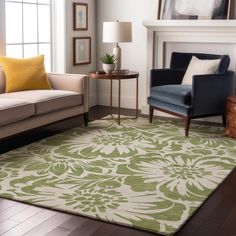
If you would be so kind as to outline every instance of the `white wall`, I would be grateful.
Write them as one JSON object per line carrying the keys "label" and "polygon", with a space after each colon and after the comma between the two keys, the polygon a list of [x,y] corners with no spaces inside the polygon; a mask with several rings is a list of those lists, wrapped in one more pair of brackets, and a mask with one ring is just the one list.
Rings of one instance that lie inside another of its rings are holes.
{"label": "white wall", "polygon": [[[91,71],[96,70],[96,65],[97,61],[96,54],[96,1],[94,0],[65,0],[66,14],[66,72],[69,73],[83,74],[87,74]],[[91,37],[91,64],[85,65],[79,65],[73,66],[73,37],[86,37]],[[88,3],[88,31],[73,31],[73,2]],[[90,81],[90,106],[93,106],[97,104],[96,85],[96,81]]]}
{"label": "white wall", "polygon": [[[140,73],[139,86],[139,108],[146,99],[146,92],[145,88],[146,78],[146,59],[147,37],[147,33],[146,29],[142,24],[143,20],[156,19],[157,15],[157,0],[97,0],[97,52],[98,68],[102,69],[101,63],[99,59],[103,53],[112,53],[113,44],[102,43],[102,25],[104,21],[131,21],[133,25],[133,43],[121,43],[120,46],[122,50],[122,68],[127,68],[136,71]],[[122,82],[122,98],[121,103],[122,107],[131,108],[135,108],[135,80],[131,80]],[[109,85],[108,81],[99,81],[98,86],[98,105],[109,105]],[[117,104],[117,99],[114,95],[114,103]],[[114,86],[115,95],[117,94]]]}

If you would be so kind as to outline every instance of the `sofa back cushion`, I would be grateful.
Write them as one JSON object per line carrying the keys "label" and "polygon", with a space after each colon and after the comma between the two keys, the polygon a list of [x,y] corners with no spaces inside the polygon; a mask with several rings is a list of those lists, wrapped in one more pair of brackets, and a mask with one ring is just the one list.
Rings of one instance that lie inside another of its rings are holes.
{"label": "sofa back cushion", "polygon": [[5,79],[5,75],[2,67],[0,65],[0,94],[3,93],[5,93],[5,86],[6,82]]}
{"label": "sofa back cushion", "polygon": [[220,59],[219,69],[218,67],[217,73],[222,74],[226,73],[226,72],[228,69],[230,61],[230,57],[227,55],[206,54],[200,53],[189,53],[173,52],[171,57],[170,68],[174,69],[187,70],[189,64],[193,56],[197,57],[198,59],[205,60],[213,60]]}

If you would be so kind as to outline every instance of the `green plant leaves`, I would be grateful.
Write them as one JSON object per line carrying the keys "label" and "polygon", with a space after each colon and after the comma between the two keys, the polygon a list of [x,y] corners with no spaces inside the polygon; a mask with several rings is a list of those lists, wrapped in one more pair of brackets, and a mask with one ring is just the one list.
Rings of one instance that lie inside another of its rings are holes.
{"label": "green plant leaves", "polygon": [[111,55],[106,53],[107,54],[105,54],[99,59],[105,64],[114,64],[114,63],[116,60],[116,56],[115,55]]}

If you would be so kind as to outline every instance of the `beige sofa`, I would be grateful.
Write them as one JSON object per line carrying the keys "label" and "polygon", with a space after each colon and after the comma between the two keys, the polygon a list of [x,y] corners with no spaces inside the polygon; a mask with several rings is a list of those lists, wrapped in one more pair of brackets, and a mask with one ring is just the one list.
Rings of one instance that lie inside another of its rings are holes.
{"label": "beige sofa", "polygon": [[4,138],[29,130],[62,120],[68,118],[83,114],[84,116],[85,125],[87,125],[88,109],[88,79],[85,75],[71,74],[47,74],[50,83],[53,89],[51,90],[34,90],[6,93],[5,92],[5,77],[3,69],[0,66],[0,139]]}

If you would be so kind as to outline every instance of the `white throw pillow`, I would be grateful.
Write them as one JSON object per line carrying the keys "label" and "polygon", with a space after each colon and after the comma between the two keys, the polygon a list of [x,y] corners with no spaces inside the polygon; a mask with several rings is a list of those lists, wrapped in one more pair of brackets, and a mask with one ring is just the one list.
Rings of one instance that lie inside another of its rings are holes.
{"label": "white throw pillow", "polygon": [[193,74],[194,75],[213,74],[214,74],[217,72],[221,60],[220,59],[214,60],[201,60],[194,56],[192,56],[192,58],[187,69],[183,79],[182,84],[186,84],[191,85],[192,83]]}

